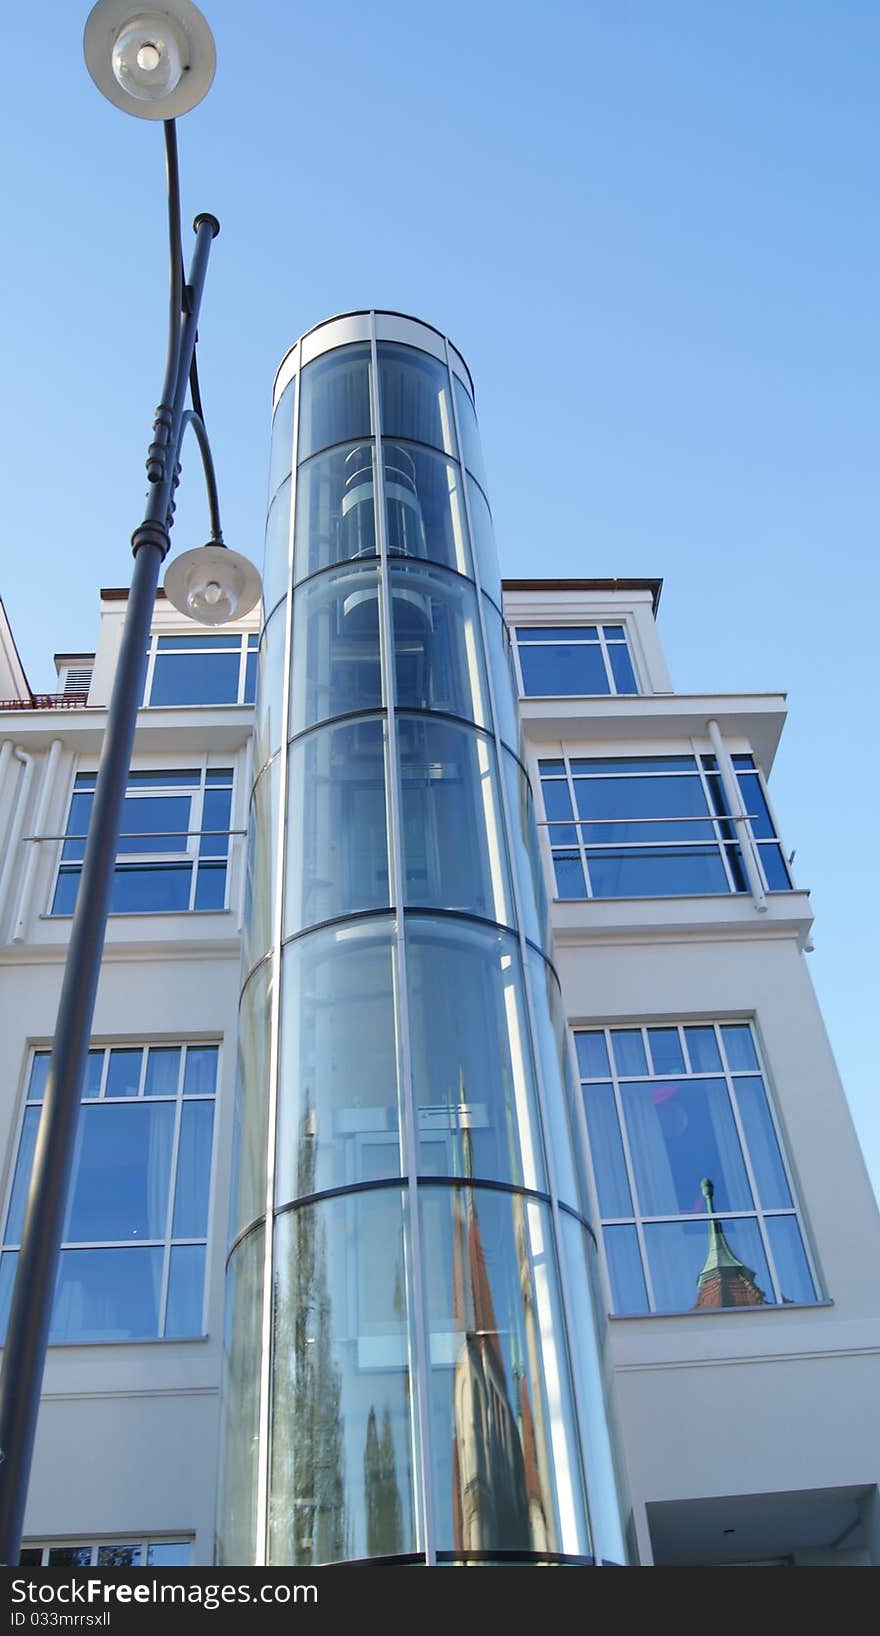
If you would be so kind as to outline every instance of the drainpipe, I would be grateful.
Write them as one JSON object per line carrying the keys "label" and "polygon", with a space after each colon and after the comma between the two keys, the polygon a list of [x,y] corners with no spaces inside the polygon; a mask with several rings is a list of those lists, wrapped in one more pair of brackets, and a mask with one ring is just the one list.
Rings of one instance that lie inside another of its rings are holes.
{"label": "drainpipe", "polygon": [[13,746],[12,741],[8,739],[3,741],[0,747],[0,792],[1,794]]}
{"label": "drainpipe", "polygon": [[33,778],[34,758],[19,747],[14,747],[14,756],[23,763],[24,771],[20,779],[6,841],[5,855],[0,873],[0,927],[2,927],[2,918],[11,876],[17,859],[17,852],[31,783]]}
{"label": "drainpipe", "polygon": [[742,857],[755,908],[759,912],[766,912],[768,906],[757,856],[757,851],[733,764],[716,720],[708,720],[707,727],[731,817],[734,823]]}
{"label": "drainpipe", "polygon": [[38,855],[37,850],[45,824],[47,807],[54,787],[57,766],[62,746],[61,741],[56,739],[51,744],[47,758],[37,804],[31,827],[32,835],[18,896],[12,941],[20,942],[24,936],[25,922]]}

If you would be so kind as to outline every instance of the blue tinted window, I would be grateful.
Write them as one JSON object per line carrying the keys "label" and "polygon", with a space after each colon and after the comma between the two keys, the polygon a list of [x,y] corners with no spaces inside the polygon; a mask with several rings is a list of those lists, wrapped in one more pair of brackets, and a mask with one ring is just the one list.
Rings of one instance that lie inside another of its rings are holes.
{"label": "blue tinted window", "polygon": [[702,1306],[757,1306],[775,1303],[773,1287],[757,1223],[753,1218],[722,1218],[718,1223],[730,1248],[741,1264],[741,1270],[734,1270],[719,1278],[706,1271],[712,1247],[710,1229],[705,1221],[646,1224],[644,1231],[657,1311],[687,1311]]}
{"label": "blue tinted window", "polygon": [[786,864],[784,860],[781,848],[775,843],[760,844],[758,849],[769,891],[781,891],[790,890],[791,884]]}
{"label": "blue tinted window", "polygon": [[[105,1080],[105,1099],[84,1101],[80,1110],[51,1333],[52,1341],[126,1340],[200,1333],[212,1160],[214,1099],[218,1047],[210,1044],[187,1047],[185,1085],[180,1087],[181,1046],[90,1048],[87,1089],[94,1099]],[[0,1260],[0,1337],[5,1325],[41,1109],[33,1101],[26,1106]],[[169,1268],[167,1310],[163,1310],[163,1267]],[[144,1096],[138,1095],[145,1057]],[[180,1104],[181,1088],[190,1098]]]}
{"label": "blue tinted window", "polygon": [[557,894],[560,899],[571,898],[582,898],[587,895],[579,853],[554,853],[553,860]]}
{"label": "blue tinted window", "polygon": [[575,1039],[580,1074],[584,1078],[603,1078],[611,1072],[604,1032],[576,1032]]}
{"label": "blue tinted window", "polygon": [[202,705],[238,702],[240,660],[239,653],[203,653],[157,653],[148,703],[152,706]]}
{"label": "blue tinted window", "polygon": [[816,1291],[807,1260],[797,1219],[794,1215],[767,1216],[766,1227],[771,1249],[776,1265],[782,1299],[784,1303],[795,1302],[813,1303],[816,1299]]}
{"label": "blue tinted window", "polygon": [[28,1090],[28,1100],[35,1101],[41,1100],[44,1093],[51,1055],[49,1051],[35,1052],[30,1075]]}
{"label": "blue tinted window", "polygon": [[648,1038],[654,1074],[680,1074],[686,1071],[683,1052],[678,1030],[666,1028],[658,1029],[648,1029]]}
{"label": "blue tinted window", "polygon": [[564,820],[569,819],[573,816],[570,792],[567,782],[560,780],[547,780],[543,786],[544,803],[547,820]]}
{"label": "blue tinted window", "polygon": [[729,889],[722,861],[717,849],[680,847],[665,849],[659,847],[653,851],[634,849],[621,852],[588,852],[591,885],[595,897],[622,897],[720,894]]}
{"label": "blue tinted window", "polygon": [[733,1084],[761,1203],[766,1209],[791,1208],[793,1204],[768,1106],[762,1079],[756,1075],[748,1077],[735,1076]]}
{"label": "blue tinted window", "polygon": [[453,373],[453,385],[462,447],[461,455],[468,469],[485,490],[486,484],[482,452],[475,410],[467,391],[459,379]]}
{"label": "blue tinted window", "polygon": [[586,642],[599,643],[598,627],[593,626],[583,627],[516,627],[516,638],[518,643],[575,643]]}
{"label": "blue tinted window", "polygon": [[692,1072],[696,1073],[720,1071],[722,1065],[714,1029],[710,1027],[686,1027],[685,1034]]}
{"label": "blue tinted window", "polygon": [[[613,1072],[600,1030],[574,1032],[582,1078],[612,1081],[583,1086],[589,1138],[616,1310],[683,1311],[817,1299],[762,1077],[758,1072],[731,1073],[731,1064],[755,1068],[758,1060],[753,1033],[747,1024],[721,1023],[726,1061],[722,1069],[716,1025],[648,1026],[647,1031],[652,1075],[628,1077],[644,1059],[640,1029],[612,1029]],[[651,1295],[640,1293],[642,1277]],[[617,1225],[632,1217],[632,1226]]]}
{"label": "blue tinted window", "polygon": [[610,691],[601,648],[585,645],[560,645],[554,646],[538,646],[520,647],[519,657],[525,696],[570,696],[606,694]]}
{"label": "blue tinted window", "polygon": [[[123,811],[118,860],[111,890],[110,913],[177,912],[224,909],[232,778],[231,769],[214,768],[203,774],[197,769],[130,772]],[[66,840],[51,910],[54,915],[71,914],[75,906],[84,843]],[[93,794],[77,787],[72,798],[67,825],[68,835],[78,834],[89,819]],[[202,864],[194,883],[193,869],[196,855],[225,861]],[[199,803],[200,786],[206,784],[203,803]],[[215,831],[211,835],[198,834],[199,830]]]}
{"label": "blue tinted window", "polygon": [[584,1096],[600,1210],[604,1218],[627,1217],[632,1216],[632,1205],[612,1085],[591,1085],[585,1088]]}
{"label": "blue tinted window", "polygon": [[608,652],[614,683],[615,692],[619,695],[635,695],[638,691],[634,670],[628,650],[624,645],[617,644],[609,646]]}
{"label": "blue tinted window", "polygon": [[615,1313],[621,1314],[637,1314],[649,1312],[648,1297],[642,1268],[637,1234],[634,1226],[611,1226],[604,1229],[603,1234]]}
{"label": "blue tinted window", "polygon": [[681,1214],[705,1214],[705,1201],[700,1187],[704,1177],[713,1181],[717,1209],[750,1210],[753,1204],[725,1081],[680,1079],[623,1084],[621,1092],[641,1210],[644,1215]]}

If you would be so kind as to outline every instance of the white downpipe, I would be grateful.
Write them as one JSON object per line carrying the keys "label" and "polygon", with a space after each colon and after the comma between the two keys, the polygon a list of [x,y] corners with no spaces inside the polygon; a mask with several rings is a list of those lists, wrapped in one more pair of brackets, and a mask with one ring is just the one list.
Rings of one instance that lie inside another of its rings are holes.
{"label": "white downpipe", "polygon": [[20,942],[23,937],[34,872],[36,867],[40,837],[45,825],[47,809],[54,785],[57,767],[62,745],[61,741],[56,739],[51,744],[46,761],[36,809],[32,820],[31,831],[33,838],[30,842],[17,900],[12,941]]}
{"label": "white downpipe", "polygon": [[0,798],[2,798],[2,792],[13,747],[12,741],[7,739],[0,744]]}
{"label": "white downpipe", "polygon": [[34,758],[19,747],[14,747],[14,756],[23,763],[24,770],[20,778],[15,800],[15,804],[6,839],[5,855],[0,873],[0,931],[2,931],[3,915],[11,877],[17,859],[18,845],[21,834],[25,812],[34,770]]}
{"label": "white downpipe", "polygon": [[766,912],[768,906],[757,857],[757,851],[734,767],[729,753],[722,737],[718,721],[708,720],[707,726],[730,813],[735,825],[741,853],[755,908],[759,912]]}

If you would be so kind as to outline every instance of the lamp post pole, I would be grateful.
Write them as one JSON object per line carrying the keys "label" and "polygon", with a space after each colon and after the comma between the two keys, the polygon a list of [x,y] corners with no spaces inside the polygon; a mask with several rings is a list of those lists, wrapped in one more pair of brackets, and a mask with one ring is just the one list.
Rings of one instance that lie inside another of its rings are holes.
{"label": "lamp post pole", "polygon": [[[220,227],[214,216],[199,215],[194,222],[195,244],[187,284],[182,278],[176,133],[173,118],[164,121],[168,177],[171,289],[168,351],[164,384],[147,459],[149,488],[144,518],[132,536],[134,567],[72,926],[27,1203],[0,1378],[0,1565],[15,1566],[18,1559],[74,1152],[81,1093],[101,965],[125,795],[139,707],[143,696],[150,627],[161,565],[169,549],[181,439],[188,422],[195,421],[208,490],[213,545],[204,549],[206,564],[199,570],[200,551],[183,557],[184,611],[215,624],[255,604],[260,580],[243,558],[223,547],[213,469],[201,414],[195,359],[197,327],[211,244]],[[160,14],[124,13],[119,0],[99,0],[86,27],[87,52],[92,19],[109,8],[114,40],[123,39],[132,17],[149,31],[133,55],[153,69],[163,69],[161,29],[180,12],[188,25],[195,8],[186,0],[167,0]],[[187,385],[193,388],[194,409],[186,409]],[[197,100],[208,87],[213,70],[213,44],[209,74]],[[184,34],[184,52],[192,41]]]}

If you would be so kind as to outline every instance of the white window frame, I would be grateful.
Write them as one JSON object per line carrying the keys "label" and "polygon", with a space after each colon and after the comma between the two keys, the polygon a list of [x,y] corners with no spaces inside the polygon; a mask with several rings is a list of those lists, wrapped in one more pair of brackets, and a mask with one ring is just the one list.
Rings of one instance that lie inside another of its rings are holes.
{"label": "white window frame", "polygon": [[[733,817],[715,812],[709,782],[710,776],[719,777],[717,771],[707,770],[703,761],[714,753],[692,742],[678,751],[664,749],[655,755],[637,751],[610,751],[602,755],[574,753],[571,747],[559,746],[558,753],[550,754],[548,745],[536,760],[534,780],[540,791],[540,814],[537,819],[539,830],[545,838],[545,856],[549,861],[549,884],[553,901],[623,901],[619,896],[595,895],[589,869],[588,850],[617,851],[631,849],[713,847],[720,855],[727,885],[725,894],[658,893],[651,897],[706,896],[728,895],[743,898],[749,888],[736,886],[730,859],[731,850],[743,850]],[[707,810],[705,814],[691,817],[650,818],[649,823],[673,822],[712,825],[713,839],[640,841],[637,827],[643,820],[628,818],[586,820],[578,815],[575,780],[588,777],[621,779],[658,777],[688,779],[699,778]],[[575,829],[575,841],[558,846],[560,851],[578,854],[586,892],[574,898],[562,898],[556,885],[554,832],[564,828]],[[690,769],[670,769],[666,771],[641,771],[638,766],[616,773],[598,772],[594,775],[573,772],[571,763],[617,759],[653,762],[666,756],[693,759],[696,765]],[[774,839],[755,839],[748,816],[745,825],[760,860],[761,877],[768,894],[782,889],[768,887],[761,854],[762,846],[778,845],[789,880],[789,891],[794,889],[773,809],[770,803],[762,770],[757,766],[751,751],[735,752],[736,757],[750,755],[753,766],[734,770],[757,775],[774,831]],[[546,814],[544,781],[566,785],[573,817],[569,819],[549,819]],[[585,840],[583,830],[600,823],[631,824],[631,840],[604,843]],[[551,761],[563,761],[563,773],[542,774],[541,765]],[[731,832],[726,838],[722,832],[726,824]]]}
{"label": "white window frame", "polygon": [[[166,798],[186,796],[190,798],[190,814],[187,834],[180,832],[179,839],[185,843],[178,851],[117,851],[114,869],[128,864],[145,867],[167,864],[184,864],[190,867],[189,893],[186,908],[170,909],[110,910],[111,915],[126,914],[147,915],[160,914],[219,913],[229,910],[232,867],[233,819],[235,808],[236,765],[216,767],[210,765],[208,755],[186,765],[174,767],[166,765],[156,769],[155,783],[126,787],[125,800]],[[226,857],[207,855],[202,858],[199,849],[203,831],[202,824],[206,793],[210,788],[228,788],[230,792],[230,828],[216,833],[227,835]],[[223,905],[209,910],[195,910],[200,862],[215,863],[226,862]],[[71,913],[53,913],[53,906],[61,874],[74,874],[74,864],[82,871],[82,860],[63,859],[64,843],[72,837],[65,833],[58,837],[58,855],[51,881],[46,914],[51,919],[69,918]],[[97,777],[97,767],[76,766],[72,780],[65,813],[64,830],[68,830],[74,796],[87,792],[77,788],[78,776]],[[192,773],[195,781],[188,786],[161,783],[161,773]],[[221,772],[229,775],[229,783],[209,785],[208,774]],[[129,772],[140,775],[151,773],[152,768],[133,765]],[[177,831],[156,831],[177,838]]]}
{"label": "white window frame", "polygon": [[[514,659],[518,698],[588,697],[637,697],[643,694],[642,683],[635,657],[629,621],[624,617],[611,619],[585,618],[567,627],[564,621],[553,625],[546,619],[534,624],[527,620],[508,620]],[[566,695],[526,693],[519,652],[519,630],[546,630],[561,631],[568,628],[573,632],[571,642],[565,642],[558,634],[551,639],[530,641],[522,645],[532,648],[568,645],[600,649],[608,685],[607,694],[580,694]],[[618,694],[608,650],[609,646],[624,647],[627,651],[636,685],[636,693]],[[598,641],[588,641],[573,634],[586,628],[596,629]],[[606,638],[605,624],[623,629],[623,639]]]}
{"label": "white window frame", "polygon": [[[662,1017],[640,1022],[617,1018],[609,1022],[586,1022],[572,1025],[573,1059],[584,1118],[583,1125],[608,1291],[613,1303],[613,1290],[604,1237],[605,1227],[635,1226],[649,1310],[642,1313],[612,1312],[612,1316],[666,1317],[680,1314],[656,1305],[644,1227],[651,1224],[708,1222],[710,1216],[691,1213],[645,1214],[640,1207],[634,1166],[621,1092],[621,1083],[651,1079],[685,1079],[691,1082],[724,1079],[753,1202],[752,1210],[725,1209],[717,1213],[721,1222],[738,1219],[756,1222],[771,1279],[774,1299],[764,1309],[746,1308],[737,1310],[783,1310],[789,1303],[784,1300],[764,1219],[795,1216],[815,1294],[813,1303],[793,1303],[799,1306],[824,1304],[823,1290],[787,1152],[770,1080],[754,1017],[715,1015],[711,1017]],[[751,1073],[760,1074],[784,1176],[792,1201],[792,1207],[768,1207],[759,1202],[759,1192],[732,1079],[749,1071],[730,1068],[721,1028],[748,1026],[759,1067]],[[652,1063],[647,1030],[677,1029],[684,1062],[690,1064],[684,1036],[685,1028],[713,1028],[721,1059],[721,1069],[694,1071],[688,1066],[684,1073],[619,1075],[609,1034],[619,1031],[640,1032],[646,1063]],[[611,1083],[633,1215],[605,1217],[601,1211],[595,1162],[589,1138],[584,1092],[590,1085]],[[609,1074],[582,1076],[574,1042],[577,1035],[603,1034],[609,1065]],[[690,1315],[698,1309],[687,1308],[680,1315]]]}
{"label": "white window frame", "polygon": [[[104,1057],[97,1096],[81,1099],[81,1106],[129,1106],[142,1100],[151,1103],[174,1102],[175,1110],[171,1152],[169,1158],[169,1187],[163,1238],[137,1239],[137,1247],[163,1249],[163,1260],[156,1335],[108,1342],[81,1340],[49,1343],[53,1345],[135,1345],[205,1338],[207,1334],[207,1316],[215,1219],[218,1154],[218,1112],[223,1066],[223,1040],[215,1035],[209,1038],[142,1037],[135,1039],[95,1039],[89,1041],[89,1051],[103,1051]],[[208,1203],[205,1237],[173,1237],[173,1226],[180,1138],[184,1103],[210,1101],[214,1109],[208,1189]],[[172,1249],[190,1246],[205,1247],[205,1268],[199,1334],[194,1336],[165,1336]],[[51,1053],[51,1042],[31,1044],[27,1052],[14,1140],[10,1145],[0,1230],[0,1251],[3,1255],[19,1251],[19,1241],[7,1241],[6,1232],[27,1110],[44,1104],[27,1098],[35,1058]],[[137,1097],[105,1097],[111,1051],[116,1050],[140,1050],[142,1054]],[[179,1049],[178,1080],[175,1096],[144,1096],[149,1049]],[[183,1095],[188,1049],[217,1049],[217,1068],[213,1094]],[[132,1239],[89,1241],[63,1241],[63,1250],[126,1249],[132,1247]]]}
{"label": "white window frame", "polygon": [[[163,1535],[156,1534],[128,1536],[124,1535],[114,1535],[87,1540],[79,1538],[58,1538],[47,1540],[37,1540],[25,1538],[22,1542],[22,1550],[41,1552],[41,1567],[49,1566],[49,1552],[60,1549],[82,1551],[90,1550],[90,1566],[98,1566],[98,1555],[100,1550],[106,1548],[140,1548],[143,1561],[133,1566],[133,1571],[141,1572],[151,1566],[148,1560],[149,1547],[170,1544],[186,1546],[190,1557],[195,1537],[189,1532]],[[185,1566],[192,1567],[191,1561]]]}
{"label": "white window frame", "polygon": [[156,629],[150,635],[143,702],[143,709],[219,709],[248,702],[253,708],[253,701],[245,701],[245,690],[248,658],[252,653],[255,657],[259,651],[259,632],[247,631],[239,633],[221,631],[217,634],[240,636],[239,671],[236,699],[207,704],[181,702],[174,705],[150,703],[150,699],[160,639],[172,638],[178,640],[182,638],[193,643],[192,648],[176,650],[178,654],[189,653],[197,656],[220,652],[231,653],[232,649],[212,646],[210,631],[194,636],[189,632],[164,629]]}

